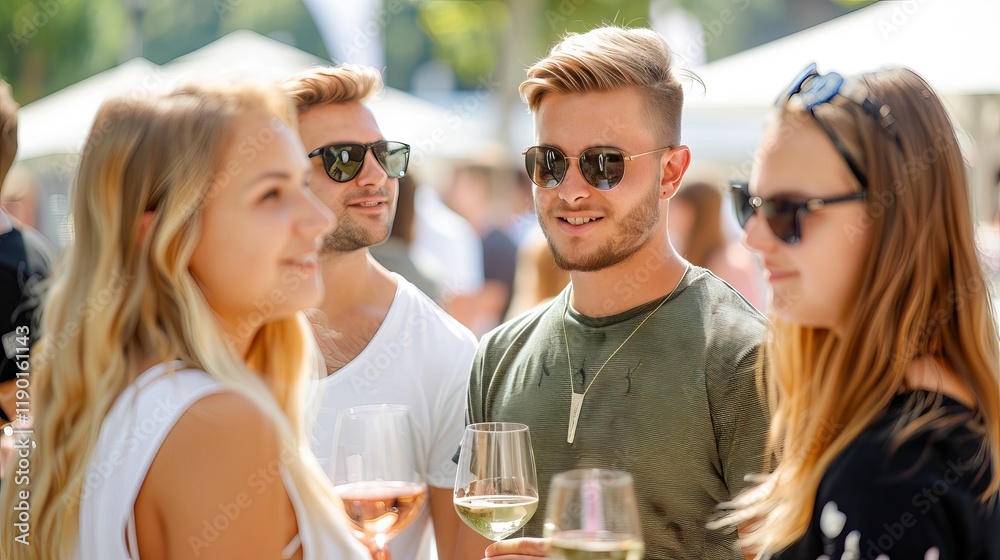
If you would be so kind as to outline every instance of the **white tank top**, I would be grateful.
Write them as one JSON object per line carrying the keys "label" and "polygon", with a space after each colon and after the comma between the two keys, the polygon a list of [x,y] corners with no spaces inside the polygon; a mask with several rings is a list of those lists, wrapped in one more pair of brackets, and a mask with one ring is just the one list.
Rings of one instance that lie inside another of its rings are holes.
{"label": "white tank top", "polygon": [[[139,376],[116,400],[105,417],[88,469],[81,498],[77,559],[139,560],[135,538],[133,512],[135,500],[149,468],[160,446],[176,422],[191,405],[203,397],[223,391],[224,387],[201,370],[179,369],[184,365],[175,363],[176,372],[165,374],[165,364],[154,366]],[[302,545],[304,560],[316,560],[330,558],[361,559],[369,557],[366,550],[349,534],[346,525],[338,528],[339,536],[310,534],[309,524],[299,521],[299,533],[286,548],[283,557],[289,557]],[[281,467],[281,476],[297,518],[302,519],[304,509],[299,495],[286,471]]]}

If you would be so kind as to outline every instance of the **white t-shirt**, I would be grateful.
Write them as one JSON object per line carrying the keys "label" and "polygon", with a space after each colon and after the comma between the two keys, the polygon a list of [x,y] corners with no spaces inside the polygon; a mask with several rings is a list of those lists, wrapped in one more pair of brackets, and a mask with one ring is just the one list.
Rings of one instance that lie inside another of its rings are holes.
{"label": "white t-shirt", "polygon": [[[447,314],[417,288],[399,275],[394,275],[398,284],[395,296],[383,323],[365,349],[353,360],[333,374],[318,381],[315,423],[312,430],[312,446],[322,468],[329,474],[334,442],[334,430],[338,412],[347,408],[371,404],[400,404],[409,406],[420,470],[424,473],[429,486],[453,489],[456,467],[453,459],[460,445],[464,430],[466,390],[477,343],[471,332]],[[430,558],[432,537],[429,508],[425,507],[420,516],[405,530],[390,541],[390,550],[394,560],[422,560]]]}
{"label": "white t-shirt", "polygon": [[[179,418],[199,399],[227,390],[203,371],[185,368],[167,374],[165,364],[159,364],[143,373],[119,395],[103,420],[97,443],[92,454],[81,497],[79,521],[79,539],[76,555],[77,559],[138,560],[133,519],[134,503],[150,466],[164,440]],[[303,509],[300,498],[286,471],[281,467],[281,476],[298,520],[299,533],[286,550],[289,556],[302,546],[304,560],[319,560],[331,558],[360,560],[369,556],[349,532],[346,522],[337,527],[338,536],[315,533],[302,515]],[[206,526],[206,534],[196,535],[190,552],[196,556],[201,544],[208,546],[213,538],[210,528]],[[215,529],[220,530],[229,520],[221,519]],[[126,537],[130,541],[133,554],[129,555]],[[173,362],[172,367],[181,368],[182,364]]]}

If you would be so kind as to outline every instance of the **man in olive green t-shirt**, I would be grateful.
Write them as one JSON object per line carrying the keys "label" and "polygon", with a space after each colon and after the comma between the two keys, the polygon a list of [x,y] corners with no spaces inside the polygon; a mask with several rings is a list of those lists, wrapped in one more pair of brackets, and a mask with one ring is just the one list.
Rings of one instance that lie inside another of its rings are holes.
{"label": "man in olive green t-shirt", "polygon": [[[516,421],[529,425],[538,476],[540,507],[525,529],[525,537],[541,537],[547,491],[553,474],[574,468],[593,467],[628,471],[634,479],[647,558],[687,560],[743,558],[735,531],[709,531],[704,526],[719,505],[746,488],[745,476],[763,472],[768,416],[756,382],[758,348],[768,331],[764,318],[732,288],[706,270],[690,265],[676,253],[666,233],[667,208],[690,162],[690,150],[680,144],[681,86],[671,73],[669,47],[650,30],[606,27],[566,38],[530,70],[520,90],[534,115],[537,145],[525,151],[538,219],[559,267],[570,271],[571,285],[548,305],[517,318],[485,336],[480,344],[469,386],[468,422]],[[544,543],[530,538],[494,543],[487,552],[502,559],[543,555]],[[461,536],[460,553],[473,558],[480,554]]]}

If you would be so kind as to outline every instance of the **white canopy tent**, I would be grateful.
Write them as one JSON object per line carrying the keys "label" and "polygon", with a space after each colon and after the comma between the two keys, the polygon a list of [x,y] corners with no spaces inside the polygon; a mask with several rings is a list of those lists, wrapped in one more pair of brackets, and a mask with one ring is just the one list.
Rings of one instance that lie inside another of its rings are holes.
{"label": "white canopy tent", "polygon": [[[330,63],[293,47],[249,31],[236,31],[203,48],[161,66],[142,58],[133,59],[21,108],[19,112],[19,158],[38,179],[40,207],[39,230],[61,246],[69,242],[67,192],[81,152],[100,105],[110,97],[168,91],[179,84],[212,82],[272,84],[306,67]],[[415,148],[411,161],[415,170],[435,169],[430,161],[467,157],[489,147],[489,126],[468,113],[458,114],[399,90],[388,88],[368,103],[386,138],[410,143]]]}
{"label": "white canopy tent", "polygon": [[698,152],[706,152],[727,166],[731,175],[747,174],[767,110],[788,82],[809,62],[817,62],[820,71],[852,74],[890,66],[906,66],[920,73],[945,99],[959,132],[967,158],[972,165],[978,216],[985,219],[997,211],[996,177],[1000,164],[1000,53],[996,41],[996,26],[1000,19],[1000,3],[996,0],[910,0],[876,3],[820,25],[694,69],[705,85],[704,90],[697,84],[688,89],[685,104],[685,140]]}
{"label": "white canopy tent", "polygon": [[848,75],[887,66],[907,66],[919,72],[941,93],[950,96],[1000,93],[1000,55],[997,48],[996,27],[1000,20],[1000,3],[995,0],[909,0],[877,3],[817,26],[695,69],[706,85],[705,95],[691,94],[686,103],[691,108],[768,107],[784,86],[809,62],[817,62],[821,72],[834,70]]}
{"label": "white canopy tent", "polygon": [[[234,32],[200,49],[161,66],[138,57],[26,106],[19,111],[19,159],[25,160],[55,154],[77,153],[81,150],[100,104],[110,96],[155,91],[165,91],[180,83],[223,82],[274,83],[306,67],[331,63],[280,42],[246,30]],[[461,118],[436,105],[395,89],[388,88],[369,103],[385,136],[412,144],[415,150],[415,162],[427,156],[457,157],[471,154],[487,144],[487,125],[465,115]]]}
{"label": "white canopy tent", "polygon": [[160,67],[143,58],[135,58],[111,69],[86,79],[49,96],[21,108],[18,113],[19,129],[18,159],[25,160],[49,155],[78,153],[81,149],[101,103],[111,95],[121,95],[154,89],[165,82]]}

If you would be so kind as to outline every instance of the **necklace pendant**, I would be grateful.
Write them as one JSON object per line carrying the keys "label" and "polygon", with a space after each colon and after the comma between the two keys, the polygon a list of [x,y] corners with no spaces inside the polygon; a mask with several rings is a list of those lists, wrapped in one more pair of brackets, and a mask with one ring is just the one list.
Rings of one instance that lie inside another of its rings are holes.
{"label": "necklace pendant", "polygon": [[578,393],[574,391],[571,394],[571,405],[567,436],[567,443],[572,444],[575,439],[575,435],[580,414],[585,396],[585,394]]}

